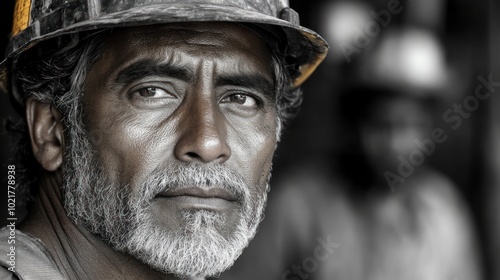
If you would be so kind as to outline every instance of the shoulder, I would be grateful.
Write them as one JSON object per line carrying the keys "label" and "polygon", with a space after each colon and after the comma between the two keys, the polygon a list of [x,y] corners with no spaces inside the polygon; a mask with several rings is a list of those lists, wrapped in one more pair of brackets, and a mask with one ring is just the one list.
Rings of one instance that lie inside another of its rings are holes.
{"label": "shoulder", "polygon": [[441,214],[448,213],[455,215],[460,213],[462,216],[464,210],[468,208],[457,186],[446,176],[432,169],[429,168],[421,170],[423,171],[415,175],[409,183],[412,185],[408,194],[414,197],[425,208]]}
{"label": "shoulder", "polygon": [[348,199],[343,191],[345,188],[345,183],[328,170],[326,165],[316,164],[304,165],[288,169],[274,183],[270,194],[268,206],[266,210],[266,222],[272,221],[273,226],[280,228],[283,233],[290,237],[294,235],[295,241],[311,242],[315,242],[318,231],[325,219],[336,219],[331,216],[349,211]]}
{"label": "shoulder", "polygon": [[65,279],[47,250],[41,241],[21,231],[15,229],[15,225],[0,228],[0,275],[2,279],[19,279],[23,280],[36,279],[49,279],[54,280]]}

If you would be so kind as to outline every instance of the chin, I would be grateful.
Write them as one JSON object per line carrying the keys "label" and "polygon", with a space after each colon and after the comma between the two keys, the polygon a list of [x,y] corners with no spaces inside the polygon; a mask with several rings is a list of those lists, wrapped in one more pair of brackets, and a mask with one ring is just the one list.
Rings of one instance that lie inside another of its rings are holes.
{"label": "chin", "polygon": [[[154,222],[150,215],[145,215],[141,217],[142,222],[131,232],[127,241],[117,249],[132,255],[141,261],[160,271],[183,278],[188,277],[216,277],[221,273],[230,268],[254,236],[259,222],[250,221],[240,212],[240,218],[236,224],[228,220],[227,216],[216,211],[206,210],[186,210],[181,212],[183,225],[174,230],[168,229]],[[262,216],[263,204],[255,214]]]}

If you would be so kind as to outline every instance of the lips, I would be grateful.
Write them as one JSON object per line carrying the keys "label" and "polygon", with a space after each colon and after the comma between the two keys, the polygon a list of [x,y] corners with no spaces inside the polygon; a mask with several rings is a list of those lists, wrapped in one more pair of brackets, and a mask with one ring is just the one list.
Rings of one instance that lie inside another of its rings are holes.
{"label": "lips", "polygon": [[184,187],[186,188],[181,188],[160,193],[156,197],[170,198],[181,197],[191,197],[203,199],[223,199],[228,201],[233,202],[237,200],[236,196],[232,193],[222,188],[218,187],[205,188],[195,187]]}
{"label": "lips", "polygon": [[155,197],[160,204],[170,208],[172,207],[178,209],[202,209],[216,211],[232,211],[236,208],[237,197],[231,192],[222,188],[218,187],[203,188],[197,187],[185,187],[181,188],[177,188],[160,193]]}

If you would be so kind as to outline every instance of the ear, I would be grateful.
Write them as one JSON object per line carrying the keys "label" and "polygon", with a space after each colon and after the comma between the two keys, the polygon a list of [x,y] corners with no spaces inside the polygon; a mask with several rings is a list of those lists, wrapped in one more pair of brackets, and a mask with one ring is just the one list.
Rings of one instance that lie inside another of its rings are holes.
{"label": "ear", "polygon": [[62,165],[64,146],[64,133],[63,135],[64,126],[61,120],[62,117],[59,111],[49,104],[37,101],[30,97],[26,102],[26,117],[33,153],[36,159],[45,170],[50,171],[55,171]]}

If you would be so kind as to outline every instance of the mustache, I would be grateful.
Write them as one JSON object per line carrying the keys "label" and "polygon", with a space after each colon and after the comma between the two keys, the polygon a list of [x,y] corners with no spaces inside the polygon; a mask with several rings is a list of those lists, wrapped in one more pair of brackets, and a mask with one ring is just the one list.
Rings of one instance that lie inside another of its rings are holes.
{"label": "mustache", "polygon": [[172,164],[165,167],[160,167],[153,170],[144,183],[143,189],[148,200],[152,199],[160,193],[179,190],[188,187],[197,187],[207,189],[214,187],[221,188],[229,192],[236,198],[237,202],[242,203],[249,197],[249,185],[240,174],[223,164],[205,165],[194,163],[189,165]]}

